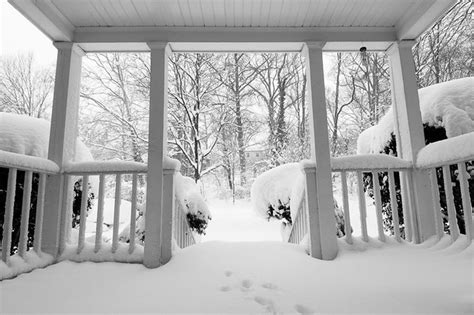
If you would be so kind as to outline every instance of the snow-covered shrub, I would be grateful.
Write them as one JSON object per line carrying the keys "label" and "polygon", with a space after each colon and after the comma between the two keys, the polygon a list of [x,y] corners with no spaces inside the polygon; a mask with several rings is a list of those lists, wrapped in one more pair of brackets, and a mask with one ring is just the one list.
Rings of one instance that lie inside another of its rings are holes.
{"label": "snow-covered shrub", "polygon": [[[46,158],[48,157],[49,134],[50,123],[45,120],[27,116],[0,112],[0,150],[21,154]],[[12,242],[11,253],[16,252],[19,240],[20,233],[21,211],[24,180],[24,171],[18,171],[17,178],[12,231]],[[36,203],[38,190],[39,174],[33,173],[33,179],[28,231],[28,239],[27,243],[28,247],[32,247],[35,225]],[[0,240],[3,233],[3,227],[8,174],[8,169],[4,168],[0,168]],[[73,225],[78,224],[81,203],[82,189],[82,180],[78,178],[73,187],[72,186],[74,199],[73,210]],[[74,161],[86,161],[93,160],[91,153],[85,145],[78,139],[76,146]],[[88,199],[88,211],[90,209],[95,190],[94,183],[92,183]]]}
{"label": "snow-covered shrub", "polygon": [[[304,175],[301,170],[300,163],[289,163],[277,167],[263,173],[255,179],[251,189],[251,199],[253,208],[259,215],[268,220],[273,219],[281,220],[285,227],[291,226],[299,209],[301,208],[305,192]],[[344,225],[344,218],[343,213],[335,202],[334,206],[335,210],[337,233],[339,237],[345,236]]]}
{"label": "snow-covered shrub", "polygon": [[[474,131],[474,78],[463,78],[430,86],[419,90],[420,107],[424,131],[425,143],[428,144]],[[360,134],[357,145],[358,154],[381,153],[397,156],[397,146],[394,134],[393,115],[391,108],[381,120],[379,124],[371,127]],[[393,234],[393,217],[391,208],[387,173],[379,173],[385,229]],[[453,185],[453,191],[458,225],[461,233],[465,234],[465,225],[459,181],[457,180],[458,170],[453,164],[450,168],[451,181]],[[437,170],[438,187],[440,192],[440,201],[445,230],[449,233],[447,215],[446,199],[441,168]],[[400,223],[402,236],[404,235],[404,223],[400,189],[400,182],[398,174],[395,175],[396,196],[399,212]],[[470,172],[469,185],[469,193],[474,207],[474,162],[467,162],[467,168]],[[373,197],[372,175],[367,173],[364,177],[364,185],[370,196]]]}
{"label": "snow-covered shrub", "polygon": [[[192,178],[183,176],[179,172],[175,176],[175,191],[176,197],[175,202],[175,206],[180,208],[185,214],[191,230],[197,234],[204,234],[209,222],[212,218],[211,214],[205,201],[201,194],[199,186],[194,181]],[[145,238],[145,222],[146,204],[144,203],[138,207],[139,213],[136,220],[136,232],[137,238],[142,244]],[[129,235],[130,227],[128,224],[120,234],[120,240],[124,242],[129,242]]]}

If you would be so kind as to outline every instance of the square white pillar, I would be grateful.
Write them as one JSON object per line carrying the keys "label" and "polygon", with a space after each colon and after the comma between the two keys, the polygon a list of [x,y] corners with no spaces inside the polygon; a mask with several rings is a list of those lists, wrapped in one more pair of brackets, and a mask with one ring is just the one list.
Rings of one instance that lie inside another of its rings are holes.
{"label": "square white pillar", "polygon": [[[62,168],[64,164],[73,159],[75,151],[77,134],[78,109],[79,103],[82,60],[84,53],[77,45],[71,42],[56,42],[54,44],[58,50],[52,114],[48,154],[48,158],[56,163]],[[49,175],[47,181],[44,211],[42,245],[42,250],[54,256],[58,255],[60,230],[63,234],[67,226],[60,226],[65,222],[70,222],[63,217],[67,215],[63,206],[65,197],[69,192],[64,192],[64,176],[60,175]],[[63,232],[60,228],[64,228]]]}
{"label": "square white pillar", "polygon": [[147,44],[151,50],[151,74],[150,93],[149,126],[148,163],[146,204],[145,229],[146,236],[145,242],[144,265],[149,268],[155,268],[166,262],[162,258],[162,253],[161,248],[162,244],[163,188],[163,162],[166,154],[167,138],[167,121],[168,91],[167,87],[168,79],[168,58],[170,51],[169,46],[167,42],[155,42]]}
{"label": "square white pillar", "polygon": [[[314,243],[319,238],[320,242],[320,247],[311,245],[314,250],[320,250],[320,257],[325,260],[330,260],[336,257],[338,251],[334,210],[334,204],[332,186],[330,152],[328,134],[328,128],[324,78],[323,63],[323,48],[326,43],[320,42],[307,42],[303,49],[303,53],[306,59],[306,69],[310,104],[309,108],[310,118],[309,122],[311,139],[311,159],[316,163],[316,171],[314,192],[307,192],[315,194],[315,205],[308,205],[309,211],[314,211],[319,215],[318,231],[310,231],[311,239]],[[319,233],[319,237],[316,237],[315,233]]]}
{"label": "square white pillar", "polygon": [[[420,108],[414,61],[412,53],[412,47],[415,41],[401,41],[393,43],[386,53],[390,56],[392,100],[394,115],[394,122],[397,141],[397,146],[398,156],[403,159],[415,163],[419,150],[425,146],[425,142]],[[418,170],[414,170],[408,177],[406,181],[407,189],[409,193],[407,205],[410,205],[409,214],[411,211],[413,229],[412,233],[414,242],[418,243],[423,241],[436,234],[435,225],[435,220],[433,210],[433,201],[431,193],[430,179],[427,171]]]}

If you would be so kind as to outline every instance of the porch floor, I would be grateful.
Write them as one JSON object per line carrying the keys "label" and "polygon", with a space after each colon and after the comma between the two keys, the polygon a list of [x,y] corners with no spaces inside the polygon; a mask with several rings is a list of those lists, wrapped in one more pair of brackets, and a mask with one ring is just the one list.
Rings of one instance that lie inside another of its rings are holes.
{"label": "porch floor", "polygon": [[405,243],[399,244],[392,240],[382,243],[372,239],[366,244],[357,239],[355,245],[349,246],[340,240],[340,252],[335,261],[329,262],[309,258],[302,247],[278,242],[236,242],[232,243],[216,241],[205,242],[177,252],[168,265],[155,269],[148,269],[138,264],[64,262],[7,280],[0,283],[0,313],[21,312],[50,313],[81,313],[85,312],[104,313],[146,312],[153,313],[314,313],[339,313],[343,312],[360,313],[454,313],[473,312],[473,262],[474,246],[466,247],[464,237],[451,245],[448,237],[439,242],[428,242],[417,246]]}

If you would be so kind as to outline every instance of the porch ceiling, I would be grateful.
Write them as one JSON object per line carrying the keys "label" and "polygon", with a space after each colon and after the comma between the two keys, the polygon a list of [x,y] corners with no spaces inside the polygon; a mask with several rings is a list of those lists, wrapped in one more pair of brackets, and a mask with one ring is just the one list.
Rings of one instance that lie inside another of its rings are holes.
{"label": "porch ceiling", "polygon": [[[359,47],[362,41],[370,49],[386,49],[391,41],[398,40],[414,39],[439,18],[457,0],[240,0],[9,0],[10,3],[54,41],[71,41],[83,43],[82,48],[87,51],[110,50],[146,50],[145,41],[165,41],[174,42],[177,49],[197,50],[195,46],[181,43],[203,42],[209,44],[200,46],[200,50],[219,50],[218,42],[237,43],[279,43],[255,48],[252,50],[294,50],[297,46],[293,43],[308,41],[328,41],[327,50],[350,50]],[[238,49],[240,45],[229,45],[219,49],[225,51]],[[122,43],[112,45],[104,43]]]}

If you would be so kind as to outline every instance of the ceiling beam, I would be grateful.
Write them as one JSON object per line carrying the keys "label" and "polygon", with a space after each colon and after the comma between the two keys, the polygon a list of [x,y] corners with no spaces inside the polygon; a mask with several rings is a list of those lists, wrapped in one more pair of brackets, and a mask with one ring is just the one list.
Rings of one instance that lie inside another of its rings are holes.
{"label": "ceiling beam", "polygon": [[396,25],[397,35],[398,40],[411,40],[415,39],[440,19],[458,0],[439,0],[433,1],[425,0],[416,3],[412,10],[408,10],[406,14],[405,14]]}
{"label": "ceiling beam", "polygon": [[288,43],[313,41],[336,42],[389,42],[397,40],[395,28],[389,27],[355,27],[293,28],[255,28],[197,27],[84,27],[75,29],[73,41],[79,43],[114,43],[125,42],[129,43],[138,42],[157,42],[161,41],[179,43],[269,43]]}
{"label": "ceiling beam", "polygon": [[50,0],[43,1],[23,0],[8,0],[8,2],[40,30],[53,41],[72,41],[73,39],[74,26],[66,19],[61,14]]}

